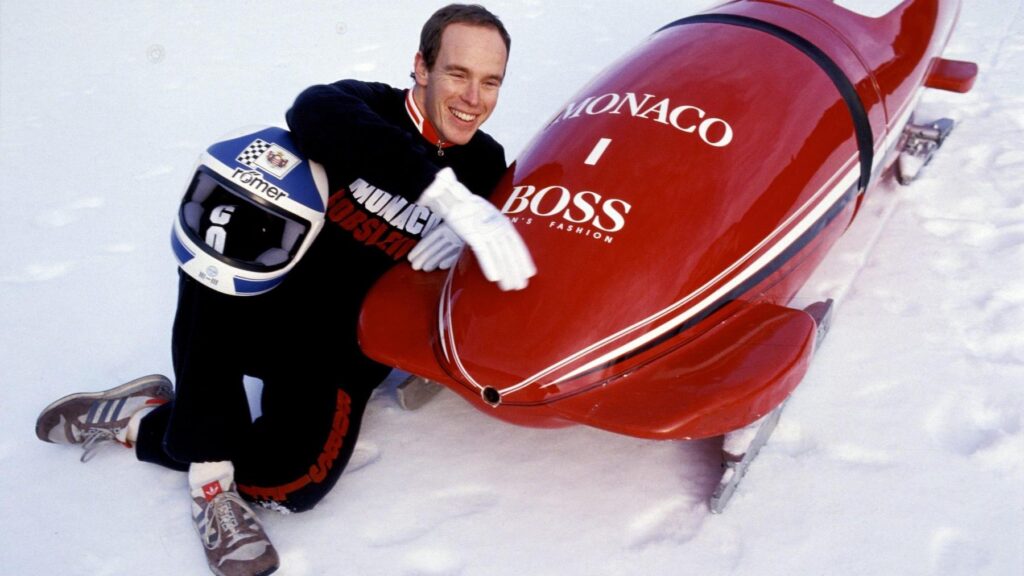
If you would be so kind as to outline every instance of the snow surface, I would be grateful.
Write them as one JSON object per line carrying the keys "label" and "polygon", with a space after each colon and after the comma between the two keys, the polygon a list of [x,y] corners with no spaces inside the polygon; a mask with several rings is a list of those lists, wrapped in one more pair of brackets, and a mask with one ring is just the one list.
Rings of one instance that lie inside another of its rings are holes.
{"label": "snow surface", "polygon": [[[857,229],[835,253],[834,270],[853,270],[850,287],[826,273],[807,289],[842,296],[832,333],[724,516],[711,516],[704,504],[716,481],[718,441],[660,443],[617,436],[591,429],[533,430],[498,423],[446,392],[419,412],[400,411],[390,381],[371,402],[360,442],[361,467],[350,469],[319,508],[300,516],[261,515],[283,558],[283,575],[559,575],[776,574],[1021,575],[1024,568],[1024,1],[967,0],[947,57],[975,60],[983,71],[970,95],[928,94],[920,107],[925,117],[952,115],[960,125],[917,183],[880,192],[866,213],[888,222],[878,236]],[[148,372],[170,373],[169,332],[175,297],[175,266],[167,243],[171,218],[197,153],[220,134],[251,123],[280,123],[293,97],[306,85],[350,76],[406,86],[419,27],[440,1],[310,3],[4,0],[0,4],[0,394],[0,568],[6,574],[117,575],[207,574],[189,517],[184,475],[135,462],[128,452],[111,447],[83,466],[77,449],[43,444],[33,437],[34,418],[49,401],[72,391],[103,389]],[[504,18],[515,40],[501,104],[487,127],[514,157],[550,115],[604,65],[662,25],[710,5],[703,0],[649,2],[496,0],[488,6]],[[846,0],[845,4],[878,14],[888,2]]]}

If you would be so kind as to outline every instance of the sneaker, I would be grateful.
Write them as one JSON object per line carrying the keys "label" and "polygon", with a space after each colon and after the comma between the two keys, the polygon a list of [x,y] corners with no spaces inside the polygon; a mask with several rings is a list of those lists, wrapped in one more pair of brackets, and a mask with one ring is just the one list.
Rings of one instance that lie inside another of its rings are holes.
{"label": "sneaker", "polygon": [[131,444],[127,439],[127,428],[132,416],[143,409],[155,407],[173,399],[173,387],[166,377],[159,375],[142,377],[106,391],[90,393],[78,393],[65,396],[46,407],[39,416],[36,423],[36,434],[39,439],[51,443],[81,445],[85,451],[81,459],[85,463],[93,456],[97,447],[108,441],[116,441],[130,448]]}
{"label": "sneaker", "polygon": [[209,568],[219,576],[263,576],[273,573],[279,566],[279,557],[251,508],[239,495],[234,483],[225,491],[220,481],[213,481],[192,492],[193,499],[192,514],[195,527],[204,546]]}

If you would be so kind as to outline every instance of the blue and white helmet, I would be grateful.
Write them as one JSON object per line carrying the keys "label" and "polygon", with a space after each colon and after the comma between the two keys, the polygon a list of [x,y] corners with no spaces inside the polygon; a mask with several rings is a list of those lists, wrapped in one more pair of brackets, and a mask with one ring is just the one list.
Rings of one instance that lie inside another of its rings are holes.
{"label": "blue and white helmet", "polygon": [[278,285],[308,249],[323,226],[328,194],[327,178],[323,167],[300,154],[287,130],[275,127],[257,127],[241,130],[210,146],[200,157],[193,176],[184,194],[172,233],[172,247],[181,269],[204,285],[229,295],[254,295],[263,293]]}

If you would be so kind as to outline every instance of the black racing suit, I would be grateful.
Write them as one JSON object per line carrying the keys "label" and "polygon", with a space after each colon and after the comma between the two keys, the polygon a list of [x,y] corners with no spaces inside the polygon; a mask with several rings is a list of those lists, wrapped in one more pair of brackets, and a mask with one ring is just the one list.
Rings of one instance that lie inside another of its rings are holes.
{"label": "black racing suit", "polygon": [[[303,90],[287,114],[288,125],[302,153],[326,167],[331,192],[325,226],[305,256],[278,287],[262,295],[242,297],[220,294],[180,273],[178,305],[174,324],[172,348],[177,397],[143,418],[137,442],[138,458],[184,471],[191,462],[232,460],[241,495],[258,502],[276,502],[296,512],[312,508],[333,486],[352,453],[364,409],[373,390],[391,370],[365,357],[357,344],[357,323],[362,300],[372,285],[391,265],[403,261],[416,242],[440,220],[427,209],[413,204],[441,167],[451,166],[462,183],[477,194],[489,195],[506,169],[503,148],[479,130],[468,144],[441,148],[428,121],[416,123],[420,117],[406,91],[379,84],[348,80]],[[242,379],[245,374],[262,380],[261,416],[252,422]]]}

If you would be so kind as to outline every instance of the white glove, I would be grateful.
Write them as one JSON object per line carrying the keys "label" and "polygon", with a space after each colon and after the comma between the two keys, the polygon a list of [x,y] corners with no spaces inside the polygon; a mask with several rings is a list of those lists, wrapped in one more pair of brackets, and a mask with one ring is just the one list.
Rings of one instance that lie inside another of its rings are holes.
{"label": "white glove", "polygon": [[497,208],[486,200],[475,195],[459,182],[451,168],[444,168],[437,174],[433,183],[426,188],[417,203],[429,208],[446,221],[429,233],[408,255],[414,266],[428,271],[427,265],[436,263],[436,267],[450,267],[459,255],[449,237],[452,232],[463,240],[474,252],[484,275],[489,281],[496,282],[501,290],[518,290],[526,287],[529,278],[536,274],[536,268],[525,244],[513,225]]}
{"label": "white glove", "polygon": [[413,269],[429,272],[438,269],[447,270],[457,261],[465,242],[446,224],[442,222],[419,241],[409,254],[408,258],[412,264]]}

